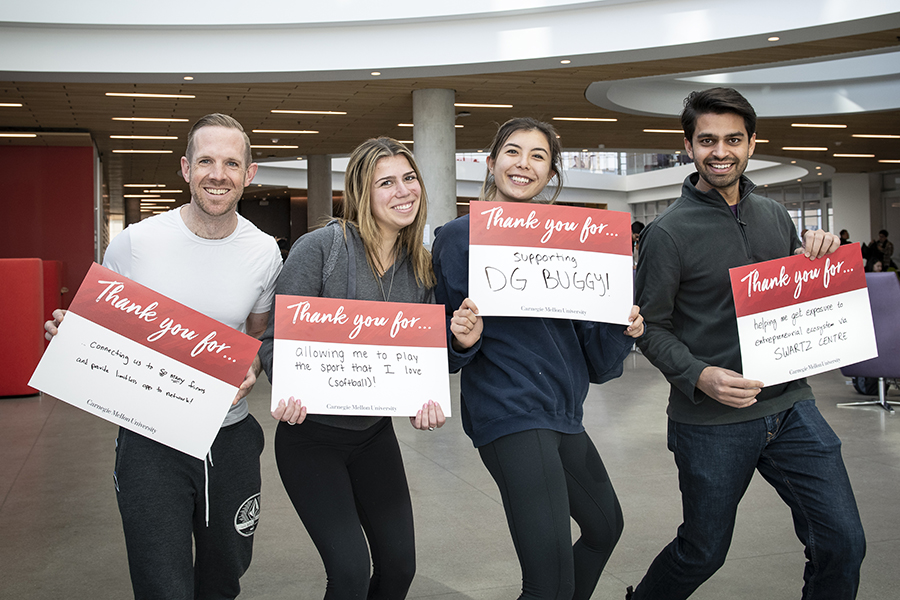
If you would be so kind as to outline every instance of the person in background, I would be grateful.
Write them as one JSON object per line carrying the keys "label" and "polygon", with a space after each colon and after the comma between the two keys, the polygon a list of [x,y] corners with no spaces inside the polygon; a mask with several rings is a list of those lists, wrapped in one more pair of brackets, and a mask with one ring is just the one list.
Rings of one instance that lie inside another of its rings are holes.
{"label": "person in background", "polygon": [[644,230],[645,226],[643,222],[639,221],[636,221],[631,224],[632,241],[633,264],[636,269],[639,251],[639,240],[641,232]]}
{"label": "person in background", "polygon": [[[448,315],[449,363],[452,372],[460,371],[462,425],[498,486],[522,573],[522,599],[589,599],[623,529],[622,511],[603,462],[582,424],[583,404],[591,382],[601,383],[622,374],[622,363],[644,326],[637,307],[632,308],[629,326],[546,318],[506,317],[478,317],[476,305],[468,298],[469,249],[469,216],[446,223],[437,233],[433,250],[437,301],[444,304]],[[493,141],[487,162],[488,170],[480,199],[510,202],[536,202],[552,179],[561,175],[561,149],[555,130],[549,124],[524,117],[503,123]],[[571,517],[581,526],[581,537],[572,545]],[[550,202],[560,191],[558,184]]]}
{"label": "person in background", "polygon": [[852,243],[849,238],[849,234],[848,230],[844,229],[842,229],[839,233],[840,241],[840,245],[844,245]]}

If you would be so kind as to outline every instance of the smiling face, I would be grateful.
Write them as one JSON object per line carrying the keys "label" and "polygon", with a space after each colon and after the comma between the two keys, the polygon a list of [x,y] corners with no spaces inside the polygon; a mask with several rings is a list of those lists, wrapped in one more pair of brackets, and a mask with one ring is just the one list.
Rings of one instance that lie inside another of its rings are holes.
{"label": "smiling face", "polygon": [[371,212],[384,238],[395,237],[401,230],[414,222],[420,206],[421,184],[415,171],[406,157],[401,154],[382,158],[376,164],[372,181],[371,196]]}
{"label": "smiling face", "polygon": [[698,116],[692,140],[685,139],[685,149],[693,161],[700,175],[696,189],[704,192],[716,189],[731,206],[739,201],[739,181],[755,148],[756,135],[748,136],[743,118],[735,113],[705,113]]}
{"label": "smiling face", "polygon": [[238,130],[226,127],[210,126],[198,129],[194,135],[191,160],[183,156],[181,162],[183,178],[189,183],[192,204],[208,217],[230,216],[241,197],[244,189],[251,181],[257,170],[257,164],[246,165],[246,148],[243,134]]}
{"label": "smiling face", "polygon": [[555,173],[552,169],[550,147],[547,137],[539,130],[518,130],[511,134],[498,150],[496,159],[489,158],[487,163],[497,189],[494,200],[516,202],[529,201],[542,192]]}

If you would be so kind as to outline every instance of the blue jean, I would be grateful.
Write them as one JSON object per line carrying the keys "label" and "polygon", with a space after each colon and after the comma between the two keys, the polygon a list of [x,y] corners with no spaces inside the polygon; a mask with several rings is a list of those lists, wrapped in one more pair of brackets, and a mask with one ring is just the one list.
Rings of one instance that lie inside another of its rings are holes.
{"label": "blue jean", "polygon": [[865,539],[856,503],[840,452],[841,442],[810,399],[796,403],[791,409],[753,421],[724,425],[690,425],[669,421],[668,444],[678,467],[684,521],[677,531],[677,536],[656,558],[634,593],[633,600],[686,599],[723,565],[731,542],[738,505],[757,469],[791,509],[795,532],[805,548],[806,562],[802,595],[803,600],[854,599],[858,590],[860,565],[865,554]]}

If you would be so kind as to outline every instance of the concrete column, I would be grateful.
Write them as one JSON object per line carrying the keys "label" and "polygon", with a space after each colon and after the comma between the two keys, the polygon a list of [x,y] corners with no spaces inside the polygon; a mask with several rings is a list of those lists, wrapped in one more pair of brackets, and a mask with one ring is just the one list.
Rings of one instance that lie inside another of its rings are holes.
{"label": "concrete column", "polygon": [[871,211],[870,194],[870,179],[867,173],[835,173],[832,177],[832,204],[834,215],[834,233],[838,233],[843,229],[848,229],[851,241],[855,242],[868,243],[872,238],[873,216]]}
{"label": "concrete column", "polygon": [[140,199],[134,198],[124,198],[124,205],[125,227],[131,224],[140,222],[142,218],[141,211]]}
{"label": "concrete column", "polygon": [[448,89],[423,89],[413,91],[412,96],[413,101],[414,145],[413,149],[416,161],[422,173],[429,200],[425,245],[430,248],[435,228],[457,217],[456,197],[456,164],[455,111],[454,107],[455,91]]}
{"label": "concrete column", "polygon": [[323,218],[333,216],[333,210],[332,169],[330,156],[326,155],[308,155],[307,174],[308,201],[307,206],[307,229],[310,231],[318,227]]}

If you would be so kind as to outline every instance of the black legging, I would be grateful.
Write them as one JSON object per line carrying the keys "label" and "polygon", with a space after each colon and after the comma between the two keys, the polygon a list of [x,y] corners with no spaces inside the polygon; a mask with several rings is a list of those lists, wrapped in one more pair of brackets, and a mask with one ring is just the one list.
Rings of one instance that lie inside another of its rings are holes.
{"label": "black legging", "polygon": [[[587,600],[592,594],[623,528],[623,519],[620,506],[602,461],[587,433],[564,434],[542,428],[508,435],[479,448],[482,459],[499,487],[509,527],[523,573],[522,599]],[[581,528],[581,537],[573,546],[571,542],[570,514]]]}
{"label": "black legging", "polygon": [[[405,598],[415,572],[415,545],[411,502],[399,447],[390,418],[385,419],[364,431],[346,430],[307,421],[293,427],[283,422],[276,428],[275,451],[279,473],[290,498],[323,560],[327,575],[326,600],[374,599],[399,600]],[[369,577],[369,548],[373,570]]]}

